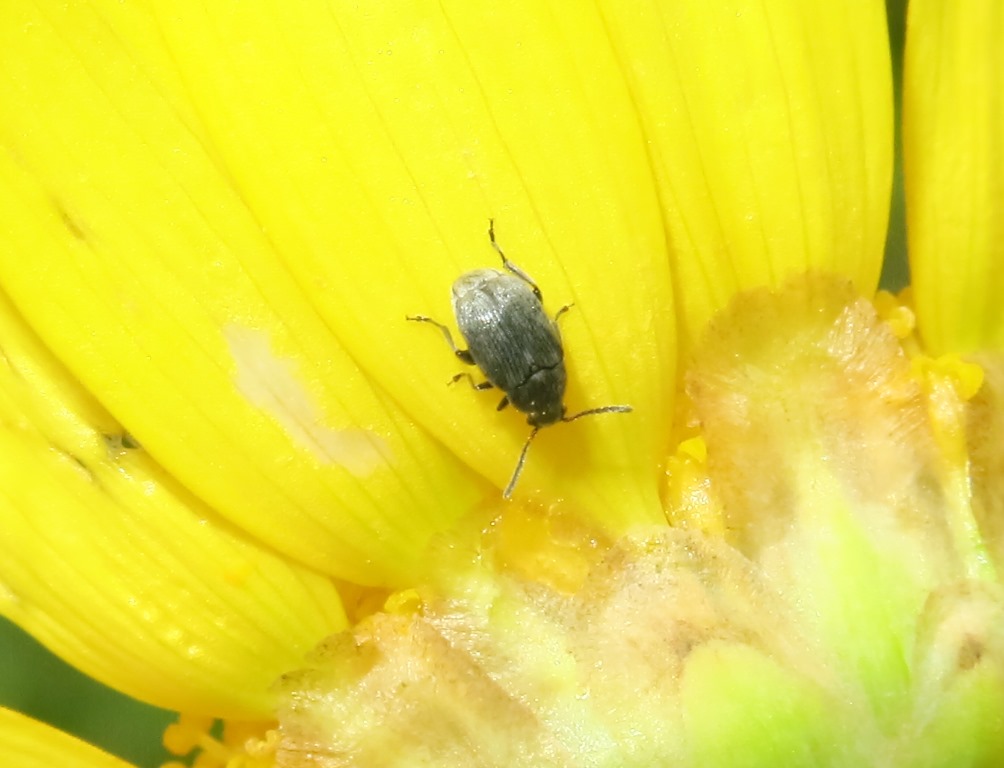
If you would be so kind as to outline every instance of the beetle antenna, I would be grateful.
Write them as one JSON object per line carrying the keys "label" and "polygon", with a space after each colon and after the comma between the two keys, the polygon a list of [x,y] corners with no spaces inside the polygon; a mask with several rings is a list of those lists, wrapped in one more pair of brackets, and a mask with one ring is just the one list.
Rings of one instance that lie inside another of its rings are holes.
{"label": "beetle antenna", "polygon": [[[537,426],[533,429],[524,444],[512,476],[503,493],[503,498],[509,500],[521,474],[530,445],[542,427]],[[586,410],[560,420],[570,422],[584,416],[605,413],[622,413],[633,412],[633,407],[626,405],[610,405]]]}
{"label": "beetle antenna", "polygon": [[561,421],[568,422],[573,421],[581,417],[589,415],[614,412],[623,413],[632,412],[632,407],[625,405],[611,405],[587,410],[568,417],[563,417]]}
{"label": "beetle antenna", "polygon": [[507,500],[511,497],[513,491],[522,471],[527,453],[531,443],[539,431],[540,427],[535,427],[528,437],[524,445],[512,476],[503,493],[503,498]]}

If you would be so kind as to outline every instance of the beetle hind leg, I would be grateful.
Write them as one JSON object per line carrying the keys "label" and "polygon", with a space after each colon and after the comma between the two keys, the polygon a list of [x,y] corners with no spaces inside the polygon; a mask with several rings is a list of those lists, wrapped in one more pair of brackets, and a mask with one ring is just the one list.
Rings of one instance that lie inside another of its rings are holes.
{"label": "beetle hind leg", "polygon": [[429,323],[439,328],[454,354],[464,363],[470,365],[475,365],[474,360],[469,351],[460,349],[456,346],[449,328],[445,325],[426,316],[406,316],[407,320],[412,321]]}
{"label": "beetle hind leg", "polygon": [[496,240],[494,230],[494,220],[489,218],[489,227],[488,232],[491,244],[502,259],[504,268],[518,277],[528,284],[532,289],[537,299],[542,301],[542,295],[539,288],[530,276],[507,258]]}

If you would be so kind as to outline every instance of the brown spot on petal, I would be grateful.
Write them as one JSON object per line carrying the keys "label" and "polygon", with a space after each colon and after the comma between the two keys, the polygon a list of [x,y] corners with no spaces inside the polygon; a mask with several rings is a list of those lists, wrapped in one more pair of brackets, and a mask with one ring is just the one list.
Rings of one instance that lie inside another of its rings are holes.
{"label": "brown spot on petal", "polygon": [[88,237],[84,226],[58,199],[52,198],[53,205],[63,225],[66,229],[76,240],[83,241],[87,241]]}
{"label": "brown spot on petal", "polygon": [[961,671],[965,671],[970,669],[975,666],[983,656],[985,648],[981,639],[974,635],[967,634],[960,639],[956,666]]}
{"label": "brown spot on petal", "polygon": [[1004,589],[999,584],[977,581],[966,581],[941,587],[930,595],[918,619],[917,639],[914,655],[914,665],[918,687],[941,691],[953,685],[958,675],[968,672],[990,659],[1004,669]]}

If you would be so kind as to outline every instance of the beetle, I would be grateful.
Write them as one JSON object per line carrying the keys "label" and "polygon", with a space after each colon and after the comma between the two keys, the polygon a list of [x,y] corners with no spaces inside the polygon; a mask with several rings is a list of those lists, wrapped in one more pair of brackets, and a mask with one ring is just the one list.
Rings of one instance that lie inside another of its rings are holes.
{"label": "beetle", "polygon": [[488,235],[491,245],[501,258],[504,271],[493,269],[478,269],[462,274],[452,285],[452,305],[458,328],[467,343],[467,349],[459,349],[448,327],[426,316],[407,316],[407,320],[429,323],[439,328],[456,357],[466,364],[477,366],[487,379],[477,383],[469,372],[459,373],[452,378],[453,384],[465,377],[476,390],[497,388],[505,394],[496,409],[500,411],[510,404],[527,416],[527,423],[533,428],[523,447],[513,474],[503,493],[505,500],[510,498],[524,466],[528,449],[540,429],[558,422],[570,422],[587,415],[633,411],[628,405],[614,405],[592,408],[567,417],[564,401],[566,382],[563,347],[557,321],[572,305],[563,306],[552,319],[544,312],[541,290],[527,274],[507,258],[496,240],[493,219],[489,219]]}

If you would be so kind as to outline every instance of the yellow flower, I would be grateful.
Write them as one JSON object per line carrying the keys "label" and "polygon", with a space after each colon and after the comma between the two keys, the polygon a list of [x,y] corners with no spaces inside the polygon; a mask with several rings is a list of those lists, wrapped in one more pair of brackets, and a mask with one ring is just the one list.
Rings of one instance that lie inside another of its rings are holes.
{"label": "yellow flower", "polygon": [[[923,0],[912,3],[903,97],[913,295],[876,297],[892,170],[892,92],[882,3],[782,3],[510,4],[95,2],[11,4],[0,21],[0,522],[0,610],[80,670],[134,697],[183,713],[165,741],[178,756],[200,748],[199,765],[996,765],[1004,756],[1004,524],[1000,276],[1004,130],[996,100],[1004,73],[1004,21],[993,0],[950,6]],[[448,287],[461,272],[498,265],[485,231],[490,218],[506,254],[542,287],[548,312],[573,305],[561,320],[570,413],[619,402],[634,409],[547,428],[535,441],[512,502],[500,498],[529,430],[522,416],[450,379],[460,366],[434,329],[404,320],[420,314],[451,323]],[[116,761],[9,711],[0,718],[0,745],[22,765],[114,766]]]}

